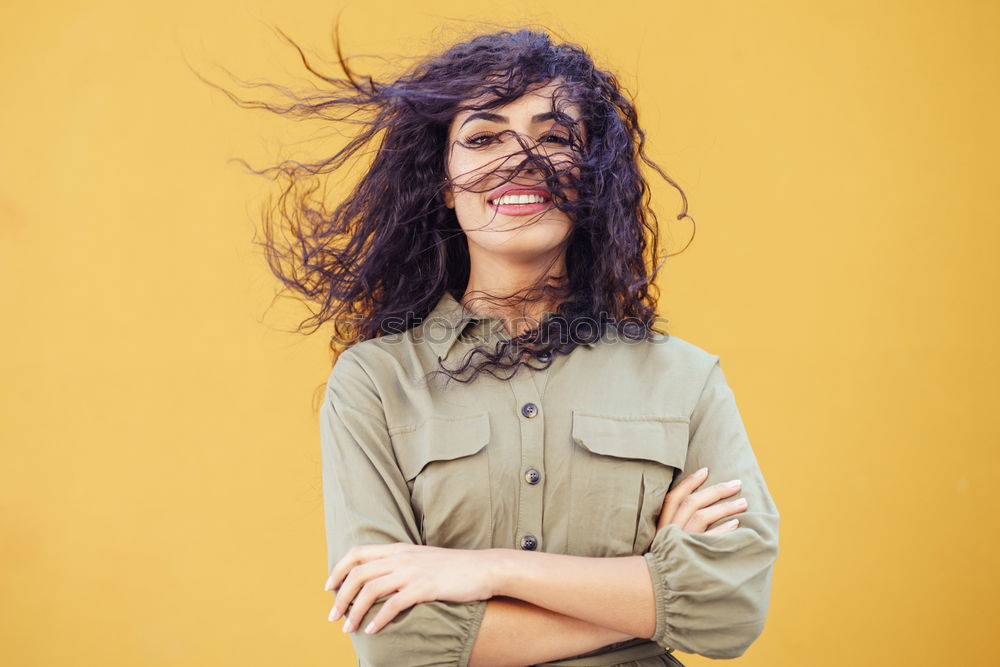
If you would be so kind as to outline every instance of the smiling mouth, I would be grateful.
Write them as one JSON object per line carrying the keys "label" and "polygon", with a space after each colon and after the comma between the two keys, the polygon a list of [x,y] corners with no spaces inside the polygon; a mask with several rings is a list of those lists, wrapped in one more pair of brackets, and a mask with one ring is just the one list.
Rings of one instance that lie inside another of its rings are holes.
{"label": "smiling mouth", "polygon": [[493,206],[526,206],[550,203],[551,199],[541,195],[532,194],[528,195],[504,195],[492,200],[488,200],[489,204]]}

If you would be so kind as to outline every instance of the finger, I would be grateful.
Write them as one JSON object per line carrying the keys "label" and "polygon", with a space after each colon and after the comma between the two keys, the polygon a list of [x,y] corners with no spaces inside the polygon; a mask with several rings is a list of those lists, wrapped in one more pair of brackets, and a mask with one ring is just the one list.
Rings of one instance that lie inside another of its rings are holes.
{"label": "finger", "polygon": [[376,600],[399,589],[398,579],[391,576],[382,576],[365,584],[354,600],[350,612],[347,616],[342,630],[346,632],[354,632]]}
{"label": "finger", "polygon": [[341,585],[342,579],[355,567],[372,559],[381,558],[396,552],[398,548],[397,543],[390,544],[379,544],[357,545],[350,548],[347,552],[334,566],[324,587],[326,591],[335,590]]}
{"label": "finger", "polygon": [[365,632],[369,634],[375,634],[386,625],[401,612],[414,605],[425,600],[421,599],[413,592],[413,588],[409,587],[401,590],[397,593],[389,598],[369,625],[365,627]]}
{"label": "finger", "polygon": [[744,497],[737,500],[723,503],[719,503],[696,511],[688,521],[684,525],[683,529],[687,532],[703,532],[709,525],[722,518],[734,514],[745,511],[747,507],[747,501]]}
{"label": "finger", "polygon": [[725,482],[720,482],[703,488],[691,493],[697,503],[700,507],[704,507],[720,499],[731,496],[739,491],[742,485],[741,480],[736,479]]}
{"label": "finger", "polygon": [[324,588],[326,590],[336,590],[341,584],[343,578],[356,566],[363,562],[362,558],[370,545],[355,545],[349,549],[333,567]]}
{"label": "finger", "polygon": [[671,522],[682,526],[686,525],[695,512],[737,492],[741,485],[740,480],[732,480],[728,482],[719,483],[692,493],[685,498],[681,503]]}
{"label": "finger", "polygon": [[736,528],[739,524],[739,519],[733,519],[705,532],[706,535],[715,535],[730,532]]}
{"label": "finger", "polygon": [[677,509],[684,498],[707,479],[708,467],[704,467],[682,480],[672,489],[666,494],[658,521],[658,528],[673,522],[672,520]]}
{"label": "finger", "polygon": [[369,581],[386,574],[392,570],[392,564],[385,559],[378,559],[355,566],[347,575],[336,594],[335,603],[328,618],[331,622],[337,620],[347,609],[349,605],[356,604],[355,598],[358,593]]}
{"label": "finger", "polygon": [[340,618],[344,612],[345,608],[349,611],[350,608],[348,604],[343,609],[338,602],[332,607],[328,617],[328,621],[333,622]]}

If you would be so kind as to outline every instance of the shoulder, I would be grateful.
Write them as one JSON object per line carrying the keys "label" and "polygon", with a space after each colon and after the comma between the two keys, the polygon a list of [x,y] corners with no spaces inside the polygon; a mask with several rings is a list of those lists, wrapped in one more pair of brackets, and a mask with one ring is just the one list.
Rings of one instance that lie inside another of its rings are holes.
{"label": "shoulder", "polygon": [[673,335],[656,334],[641,342],[608,334],[593,346],[584,346],[571,352],[564,366],[564,382],[575,387],[600,387],[600,391],[581,391],[573,398],[594,411],[606,412],[615,406],[630,414],[690,415],[719,360],[718,355],[691,342]]}
{"label": "shoulder", "polygon": [[649,349],[649,363],[660,371],[668,382],[675,385],[689,400],[701,394],[713,373],[720,364],[720,356],[688,340],[672,335],[654,334],[653,339],[647,342]]}
{"label": "shoulder", "polygon": [[416,362],[411,331],[387,335],[362,341],[349,346],[339,354],[329,375],[328,385],[342,378],[359,377],[367,377],[370,382],[391,381],[403,375],[412,375],[415,369],[411,368]]}
{"label": "shoulder", "polygon": [[719,363],[720,356],[690,341],[677,336],[654,333],[651,338],[643,341],[633,341],[626,339],[604,341],[595,349],[603,349],[604,360],[601,366],[606,375],[615,377],[618,382],[642,388],[642,393],[634,398],[640,402],[647,400],[659,405],[673,405],[679,410],[689,410],[694,406]]}
{"label": "shoulder", "polygon": [[643,370],[640,374],[654,374],[659,377],[670,376],[673,381],[686,384],[690,382],[697,384],[705,379],[719,361],[720,356],[692,342],[674,335],[653,333],[651,338],[639,342],[626,339],[612,340],[601,346],[605,348],[606,353],[625,363],[633,371]]}
{"label": "shoulder", "polygon": [[698,345],[675,335],[666,335],[654,333],[652,339],[646,342],[652,354],[656,355],[661,362],[696,369],[708,370],[718,362],[720,357],[716,354]]}

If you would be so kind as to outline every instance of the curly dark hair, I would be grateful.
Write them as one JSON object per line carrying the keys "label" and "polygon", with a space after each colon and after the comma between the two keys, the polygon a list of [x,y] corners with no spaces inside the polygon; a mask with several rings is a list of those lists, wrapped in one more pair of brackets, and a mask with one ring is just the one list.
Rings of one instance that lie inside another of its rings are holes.
{"label": "curly dark hair", "polygon": [[[291,101],[285,105],[242,99],[211,82],[242,107],[263,109],[298,119],[316,119],[361,127],[337,153],[312,163],[287,160],[258,173],[286,183],[276,202],[270,200],[263,213],[264,248],[269,267],[284,285],[318,306],[297,330],[310,333],[327,321],[334,322],[330,346],[335,358],[352,343],[406,331],[423,321],[447,289],[460,300],[469,280],[469,244],[453,210],[443,203],[443,188],[456,185],[446,173],[449,126],[459,111],[499,107],[546,83],[559,83],[554,99],[579,105],[587,136],[584,142],[577,124],[553,104],[553,119],[570,134],[568,158],[556,164],[519,139],[525,156],[510,172],[510,179],[528,168],[542,173],[554,206],[568,213],[574,225],[565,242],[566,274],[518,292],[518,301],[559,295],[557,314],[520,335],[471,350],[459,368],[436,370],[455,377],[474,367],[469,382],[481,371],[509,370],[511,376],[521,365],[545,369],[556,356],[601,339],[610,326],[628,340],[650,339],[654,329],[657,288],[652,281],[667,257],[659,258],[657,221],[639,163],[640,159],[680,192],[684,206],[677,219],[688,218],[685,193],[644,153],[645,137],[634,106],[613,74],[598,69],[585,49],[570,43],[554,43],[548,32],[520,28],[476,35],[422,60],[391,82],[380,82],[352,71],[340,50],[339,18],[334,47],[346,80],[321,74],[292,39],[277,30],[297,51],[304,66],[322,85],[301,93],[265,82]],[[372,160],[352,192],[330,212],[318,193],[321,176],[334,171],[375,143]],[[566,197],[568,187],[578,196]]]}

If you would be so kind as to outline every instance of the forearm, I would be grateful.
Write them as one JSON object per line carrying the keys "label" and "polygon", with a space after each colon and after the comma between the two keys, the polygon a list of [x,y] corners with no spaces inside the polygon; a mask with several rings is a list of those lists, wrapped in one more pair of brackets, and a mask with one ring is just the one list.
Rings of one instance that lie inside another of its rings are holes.
{"label": "forearm", "polygon": [[497,595],[488,601],[481,625],[470,656],[469,667],[516,667],[565,658],[583,653],[617,642],[629,640],[632,636],[534,605],[525,601]]}
{"label": "forearm", "polygon": [[629,637],[651,638],[656,628],[656,610],[652,578],[643,555],[610,558],[588,557],[510,549],[493,549],[495,586],[495,594],[515,598],[552,611],[625,634]]}

